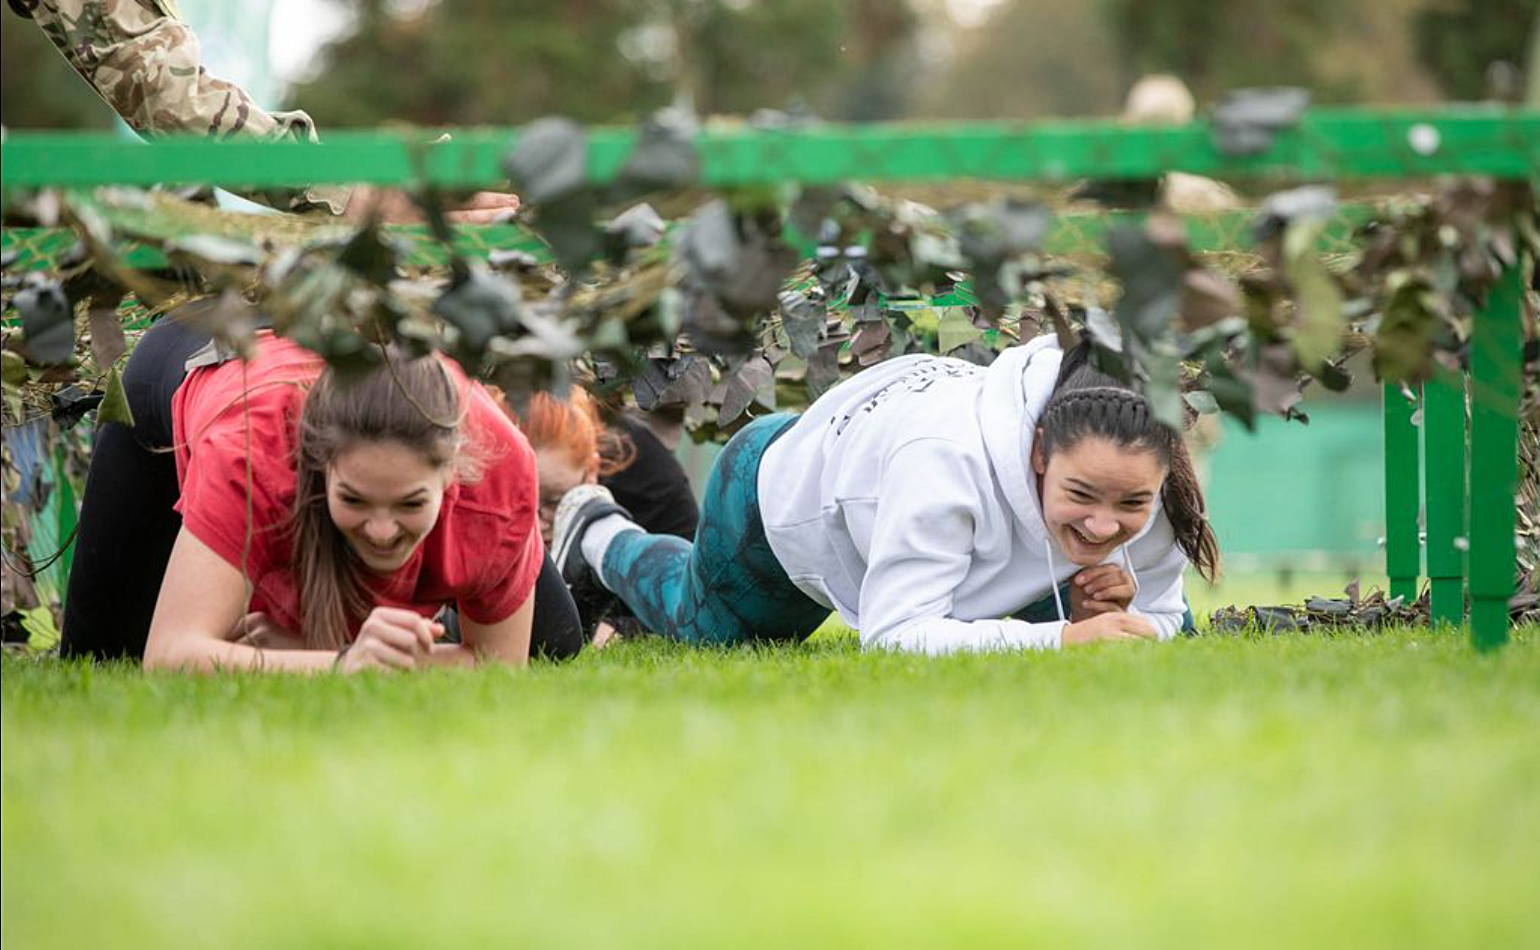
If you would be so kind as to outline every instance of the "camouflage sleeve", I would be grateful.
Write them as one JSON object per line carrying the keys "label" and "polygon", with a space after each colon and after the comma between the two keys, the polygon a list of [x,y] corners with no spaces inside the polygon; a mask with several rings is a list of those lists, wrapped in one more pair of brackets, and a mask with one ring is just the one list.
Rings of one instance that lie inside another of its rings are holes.
{"label": "camouflage sleeve", "polygon": [[[198,39],[191,29],[178,19],[171,0],[21,0],[17,5],[36,22],[69,63],[135,131],[147,137],[170,133],[194,133],[217,137],[250,136],[267,139],[317,139],[315,125],[305,112],[267,112],[255,104],[241,87],[209,75],[202,65]],[[276,196],[256,196],[298,210],[319,207],[339,215],[346,206],[348,189],[319,187]]]}

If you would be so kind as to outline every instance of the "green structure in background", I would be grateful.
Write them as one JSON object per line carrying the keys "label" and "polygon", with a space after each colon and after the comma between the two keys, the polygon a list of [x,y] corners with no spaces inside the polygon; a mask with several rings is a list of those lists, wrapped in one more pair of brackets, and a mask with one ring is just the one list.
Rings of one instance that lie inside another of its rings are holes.
{"label": "green structure in background", "polygon": [[[1060,182],[1076,178],[1149,179],[1171,170],[1220,177],[1307,179],[1411,178],[1445,174],[1471,174],[1525,181],[1540,170],[1540,112],[1496,105],[1446,110],[1379,112],[1342,109],[1311,110],[1258,153],[1238,157],[1219,150],[1206,121],[1180,127],[1134,127],[1106,121],[1000,124],[822,126],[776,130],[734,129],[701,133],[696,142],[705,187],[729,187],[785,182],[914,181],[956,178],[1031,179]],[[323,144],[167,140],[141,146],[102,136],[11,134],[1,146],[0,183],[5,189],[46,186],[86,187],[115,184],[204,183],[233,188],[364,182],[387,185],[498,186],[505,178],[502,161],[519,133],[508,129],[458,132],[450,142],[428,145],[422,133],[340,133]],[[1474,322],[1469,380],[1471,478],[1460,488],[1467,451],[1462,427],[1451,422],[1465,400],[1431,391],[1439,422],[1428,435],[1428,496],[1442,540],[1467,519],[1450,500],[1468,500],[1468,556],[1472,641],[1481,649],[1507,642],[1507,605],[1515,574],[1514,530],[1522,333],[1520,325],[1522,260],[1512,262]],[[1416,434],[1409,436],[1408,402],[1396,388],[1386,398],[1387,567],[1401,593],[1414,589],[1420,566],[1416,495],[1421,480]],[[594,182],[611,180],[637,144],[635,131],[596,130],[590,135],[587,174]],[[1437,582],[1440,617],[1457,619],[1451,595],[1462,583],[1441,543],[1427,565]]]}
{"label": "green structure in background", "polygon": [[[1379,475],[1382,457],[1380,410],[1371,402],[1332,397],[1303,405],[1310,418],[1308,426],[1274,417],[1260,417],[1253,433],[1231,418],[1224,418],[1216,443],[1199,457],[1210,518],[1229,570],[1272,569],[1370,568],[1377,565],[1384,528],[1384,494]],[[1418,567],[1412,564],[1410,576],[1415,577]]]}

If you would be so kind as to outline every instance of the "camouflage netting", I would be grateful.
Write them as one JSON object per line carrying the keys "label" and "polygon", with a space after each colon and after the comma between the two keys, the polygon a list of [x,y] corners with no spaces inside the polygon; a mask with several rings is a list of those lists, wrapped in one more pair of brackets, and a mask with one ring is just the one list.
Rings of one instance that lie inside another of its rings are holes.
{"label": "camouflage netting", "polygon": [[[6,256],[3,364],[9,481],[33,477],[10,451],[10,431],[43,418],[52,426],[91,410],[97,423],[126,413],[118,372],[135,328],[195,297],[213,298],[197,324],[237,351],[249,346],[258,316],[343,369],[373,365],[385,340],[444,351],[507,392],[515,406],[535,388],[583,383],[611,399],[680,412],[696,438],[722,438],[764,412],[799,408],[843,378],[892,356],[929,351],[986,364],[1003,348],[1043,332],[1092,340],[1100,366],[1141,386],[1160,417],[1177,428],[1197,414],[1229,413],[1248,426],[1262,413],[1297,419],[1305,387],[1347,388],[1349,358],[1366,351],[1375,377],[1416,385],[1440,367],[1463,367],[1474,314],[1507,260],[1540,246],[1530,189],[1481,179],[1452,180],[1430,194],[1398,197],[1355,208],[1359,224],[1347,233],[1331,229],[1342,209],[1328,188],[1304,187],[1272,196],[1255,214],[1216,216],[1206,224],[1249,233],[1249,252],[1205,253],[1189,249],[1189,233],[1205,224],[1156,212],[1138,220],[1061,215],[1062,208],[1020,197],[970,201],[942,211],[856,186],[704,193],[692,183],[699,167],[685,138],[651,127],[616,181],[601,187],[571,173],[561,156],[582,153],[581,129],[557,122],[528,128],[508,161],[538,241],[505,230],[491,249],[447,225],[437,195],[419,195],[430,225],[425,235],[323,219],[229,215],[162,193],[120,188],[83,193],[41,193],[10,209],[7,224],[69,225],[79,244],[49,271],[21,271],[27,247]],[[1525,300],[1526,377],[1523,590],[1536,590],[1536,304],[1532,292]],[[6,563],[24,563],[28,540],[9,516]],[[22,584],[10,581],[6,611],[28,602]],[[681,209],[685,219],[667,222],[653,208]],[[83,458],[52,468],[78,474]]]}

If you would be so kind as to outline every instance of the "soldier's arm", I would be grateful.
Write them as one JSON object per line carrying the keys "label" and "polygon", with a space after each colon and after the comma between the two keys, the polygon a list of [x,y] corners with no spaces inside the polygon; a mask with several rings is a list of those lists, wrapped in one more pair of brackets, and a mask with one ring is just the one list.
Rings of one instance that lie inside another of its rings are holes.
{"label": "soldier's arm", "polygon": [[[135,131],[147,137],[172,133],[269,138],[315,139],[317,130],[304,112],[269,112],[256,105],[241,87],[211,75],[202,67],[199,41],[191,29],[177,18],[169,0],[13,0],[12,6],[32,18],[71,65]],[[298,193],[258,197],[291,208],[321,207],[338,215],[347,207],[347,189],[313,188]]]}

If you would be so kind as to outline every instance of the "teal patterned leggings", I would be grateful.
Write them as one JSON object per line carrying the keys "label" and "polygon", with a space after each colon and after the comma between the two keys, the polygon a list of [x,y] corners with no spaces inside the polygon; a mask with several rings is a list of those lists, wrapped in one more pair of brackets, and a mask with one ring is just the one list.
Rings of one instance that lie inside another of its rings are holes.
{"label": "teal patterned leggings", "polygon": [[601,572],[605,585],[617,594],[650,632],[697,645],[730,645],[754,641],[800,641],[812,633],[831,612],[795,588],[773,553],[765,536],[757,488],[760,462],[768,446],[798,418],[793,414],[776,414],[755,420],[731,438],[711,468],[694,543],[672,536],[629,531],[616,536],[605,552]]}

